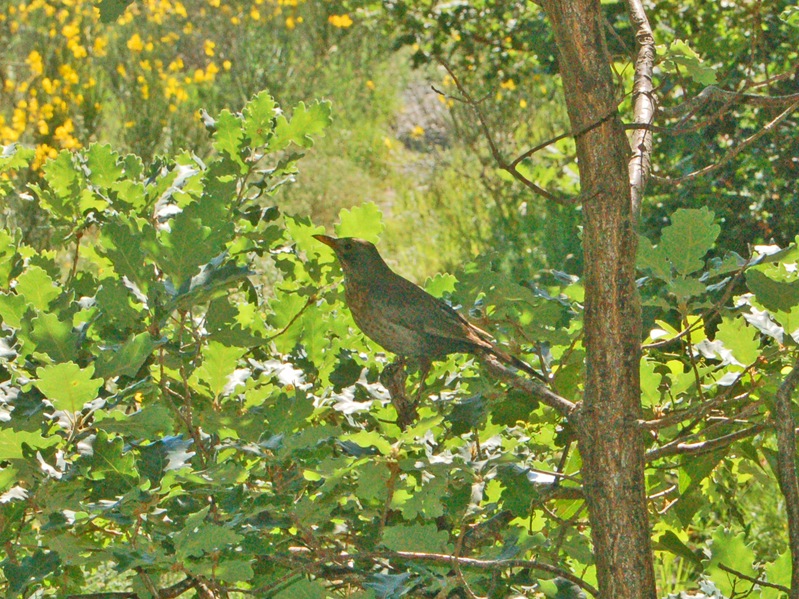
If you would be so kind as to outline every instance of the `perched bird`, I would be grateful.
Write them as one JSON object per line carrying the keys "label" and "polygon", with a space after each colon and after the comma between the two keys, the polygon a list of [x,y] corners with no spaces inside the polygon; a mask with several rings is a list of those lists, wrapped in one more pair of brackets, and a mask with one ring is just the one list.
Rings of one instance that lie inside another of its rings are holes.
{"label": "perched bird", "polygon": [[335,238],[324,235],[314,235],[316,239],[333,249],[344,273],[345,299],[356,323],[363,333],[385,349],[400,356],[418,360],[422,369],[422,380],[432,361],[453,353],[470,353],[478,355],[490,355],[507,365],[511,365],[545,382],[545,377],[521,360],[509,354],[492,342],[489,334],[469,322],[445,302],[431,295],[416,285],[392,271],[380,256],[374,244],[358,238]]}

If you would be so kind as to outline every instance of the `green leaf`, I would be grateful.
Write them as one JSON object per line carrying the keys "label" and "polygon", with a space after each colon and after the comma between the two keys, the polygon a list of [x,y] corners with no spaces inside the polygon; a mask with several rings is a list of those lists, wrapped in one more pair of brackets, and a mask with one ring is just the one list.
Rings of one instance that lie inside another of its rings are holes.
{"label": "green leaf", "polygon": [[170,230],[162,233],[159,238],[164,246],[160,264],[164,271],[168,273],[177,287],[190,286],[190,278],[197,274],[201,267],[224,252],[226,243],[233,238],[235,231],[234,226],[229,217],[229,198],[215,197],[204,194],[200,199],[189,204],[170,222]]}
{"label": "green leaf", "polygon": [[21,295],[0,293],[0,318],[7,326],[18,329],[21,327],[23,317],[28,310],[28,305],[26,299]]}
{"label": "green leaf", "polygon": [[23,443],[31,447],[31,448],[42,449],[59,443],[59,437],[44,437],[39,432],[23,431],[17,431],[3,426],[0,430],[0,460],[14,459],[23,458]]}
{"label": "green leaf", "polygon": [[38,310],[43,311],[47,310],[51,302],[60,295],[60,290],[44,269],[37,266],[31,266],[17,277],[17,285],[16,289],[17,293],[23,295],[29,304]]}
{"label": "green leaf", "polygon": [[788,282],[776,281],[766,275],[758,269],[751,269],[746,272],[746,282],[748,287],[755,295],[759,303],[763,305],[768,311],[790,311],[794,306],[799,305],[799,280]]}
{"label": "green leaf", "polygon": [[275,595],[275,599],[326,599],[328,596],[326,589],[319,581],[315,580],[311,581],[304,578],[301,578]]}
{"label": "green leaf", "polygon": [[160,404],[152,404],[130,414],[117,410],[106,412],[100,411],[96,414],[97,422],[97,427],[111,433],[116,433],[139,439],[151,439],[174,433],[173,413],[165,406]]}
{"label": "green leaf", "polygon": [[119,154],[113,151],[109,145],[105,144],[92,144],[89,148],[87,154],[87,165],[90,171],[89,178],[94,184],[103,188],[108,188],[122,176],[123,172]]}
{"label": "green leaf", "polygon": [[261,91],[246,104],[242,112],[244,118],[243,123],[243,128],[250,141],[253,146],[261,146],[271,137],[274,129],[275,119],[278,113],[277,105],[273,97],[267,91]]}
{"label": "green leaf", "polygon": [[150,334],[145,332],[131,337],[121,346],[106,349],[101,352],[96,363],[97,369],[96,375],[102,379],[120,376],[134,377],[144,362],[153,352],[157,348],[167,340],[154,340]]}
{"label": "green leaf", "polygon": [[46,579],[58,569],[60,565],[58,554],[52,551],[46,553],[38,548],[33,555],[22,558],[18,564],[6,559],[3,565],[3,571],[8,582],[9,596],[23,597],[23,591],[36,583]]}
{"label": "green leaf", "polygon": [[42,168],[45,179],[54,193],[41,195],[39,199],[43,208],[55,216],[70,221],[78,216],[78,207],[77,200],[80,194],[82,177],[74,161],[72,152],[63,149],[55,159],[47,161]]}
{"label": "green leaf", "polygon": [[719,568],[719,563],[751,577],[756,577],[757,573],[752,566],[756,559],[751,546],[746,543],[744,532],[736,535],[731,532],[718,528],[713,536],[710,551],[711,556],[705,567],[705,571],[725,596],[731,596],[733,592],[735,577]]}
{"label": "green leaf", "polygon": [[121,489],[126,485],[131,485],[138,476],[135,465],[134,453],[125,450],[125,444],[122,438],[118,436],[110,437],[104,430],[99,430],[91,445],[91,454],[84,457],[80,463],[86,477],[94,481],[100,481],[107,480],[122,483]]}
{"label": "green leaf", "polygon": [[642,406],[649,408],[659,405],[661,398],[661,392],[659,388],[663,377],[655,371],[656,362],[646,359],[642,359],[640,363],[640,380],[642,396],[641,395]]}
{"label": "green leaf", "polygon": [[148,226],[134,218],[120,218],[120,219],[106,224],[101,231],[101,248],[100,253],[112,261],[115,270],[120,277],[125,276],[131,281],[139,284],[144,292],[147,288],[147,283],[151,277],[147,275],[145,250],[142,243],[151,235],[143,234],[142,227]]}
{"label": "green leaf", "polygon": [[425,281],[424,288],[427,292],[436,297],[441,297],[446,294],[450,294],[454,292],[458,281],[457,277],[454,275],[446,273],[441,273],[429,278]]}
{"label": "green leaf", "polygon": [[238,361],[245,352],[244,348],[226,346],[216,341],[212,341],[202,349],[203,361],[195,372],[198,379],[206,384],[215,398],[220,395],[229,381],[230,376],[236,368]]}
{"label": "green leaf", "polygon": [[714,339],[721,341],[726,349],[730,350],[737,361],[743,365],[748,365],[753,363],[760,355],[759,349],[760,347],[759,338],[756,331],[747,324],[746,320],[741,317],[733,318],[725,317],[723,321],[719,326]]}
{"label": "green leaf", "polygon": [[441,500],[445,495],[447,487],[447,481],[442,477],[437,477],[422,483],[421,489],[415,490],[401,506],[402,514],[404,519],[410,521],[420,516],[429,521],[444,515],[444,507]]}
{"label": "green leaf", "polygon": [[226,109],[221,111],[216,120],[213,147],[221,154],[228,156],[232,161],[240,166],[240,172],[245,172],[246,166],[241,157],[241,148],[244,136],[242,129],[242,122],[241,118]]}
{"label": "green leaf", "polygon": [[376,431],[368,431],[365,430],[345,435],[340,439],[343,441],[350,441],[364,448],[375,447],[382,455],[387,455],[391,453],[391,444],[382,436]]}
{"label": "green leaf", "polygon": [[331,105],[329,101],[314,101],[308,108],[302,101],[294,108],[290,122],[285,115],[278,116],[274,135],[269,144],[269,150],[274,152],[285,148],[292,142],[301,147],[308,148],[313,146],[313,135],[321,135],[326,127],[332,123],[331,114]]}
{"label": "green leaf", "polygon": [[0,288],[8,288],[8,284],[16,265],[18,258],[16,241],[12,235],[6,228],[0,229]]}
{"label": "green leaf", "polygon": [[67,362],[75,357],[77,350],[76,346],[78,337],[70,324],[60,321],[57,315],[53,313],[42,313],[32,320],[33,328],[29,338],[36,344],[35,349],[29,350],[46,354],[56,362]]}
{"label": "green leaf", "polygon": [[365,239],[373,243],[377,243],[380,235],[385,227],[383,220],[381,211],[375,203],[369,202],[354,207],[350,209],[342,209],[339,214],[339,219],[340,223],[335,227],[337,237],[355,237]]}
{"label": "green leaf", "polygon": [[441,553],[449,550],[449,534],[445,531],[439,531],[434,523],[420,525],[415,524],[388,526],[383,531],[382,543],[388,548],[395,551],[409,551],[435,553]]}
{"label": "green leaf", "polygon": [[367,462],[357,469],[358,475],[358,484],[356,490],[356,495],[360,498],[368,501],[372,500],[383,501],[386,499],[388,494],[386,486],[386,482],[389,478],[390,474],[387,466],[381,462]]}
{"label": "green leaf", "polygon": [[696,566],[701,567],[701,561],[697,554],[684,544],[674,532],[666,530],[654,544],[654,549],[664,550],[668,551],[687,560]]}
{"label": "green leaf", "polygon": [[653,275],[659,279],[667,282],[672,280],[671,267],[664,251],[661,246],[654,247],[650,240],[643,236],[639,236],[639,240],[636,259],[638,269],[650,269]]}
{"label": "green leaf", "polygon": [[114,21],[123,14],[125,10],[134,0],[100,0],[98,6],[100,13],[100,21],[103,23],[109,23]]}
{"label": "green leaf", "polygon": [[35,150],[31,147],[24,147],[17,143],[0,146],[0,172],[7,172],[27,168],[30,161],[35,155]]}
{"label": "green leaf", "polygon": [[714,69],[706,65],[697,52],[684,41],[679,39],[672,42],[666,50],[659,48],[661,54],[665,55],[666,60],[674,66],[681,67],[684,72],[687,72],[688,76],[700,85],[712,85],[718,83]]}
{"label": "green leaf", "polygon": [[687,275],[704,267],[703,258],[712,247],[720,232],[720,226],[714,222],[714,214],[705,207],[698,209],[679,209],[671,216],[671,225],[663,229],[660,246],[664,255],[672,264],[678,273]]}
{"label": "green leaf", "polygon": [[[791,584],[791,572],[792,570],[790,549],[786,549],[778,558],[776,561],[766,565],[764,569],[767,581],[773,584],[779,584],[789,588]],[[782,599],[785,594],[776,589],[763,586],[761,589],[761,599]]]}
{"label": "green leaf", "polygon": [[40,367],[36,371],[38,379],[34,384],[53,404],[56,410],[66,410],[70,412],[77,412],[81,410],[84,404],[95,399],[99,390],[103,383],[102,379],[93,378],[94,368],[91,364],[84,369],[72,362],[68,362]]}
{"label": "green leaf", "polygon": [[243,537],[229,528],[204,521],[209,509],[207,507],[187,518],[185,526],[182,530],[174,535],[174,539],[176,554],[182,559],[189,557],[200,557],[205,553],[212,553],[225,548],[229,545],[238,543]]}

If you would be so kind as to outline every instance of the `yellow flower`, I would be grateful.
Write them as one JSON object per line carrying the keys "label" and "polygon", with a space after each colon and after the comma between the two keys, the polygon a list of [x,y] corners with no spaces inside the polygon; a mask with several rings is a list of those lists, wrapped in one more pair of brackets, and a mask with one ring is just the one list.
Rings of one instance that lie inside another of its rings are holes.
{"label": "yellow flower", "polygon": [[41,55],[38,51],[34,50],[29,53],[26,62],[30,67],[31,71],[34,76],[37,76],[42,74],[44,70],[43,59]]}
{"label": "yellow flower", "polygon": [[229,71],[231,69],[232,65],[231,61],[229,60],[225,60],[222,64],[223,68],[225,71]]}
{"label": "yellow flower", "polygon": [[418,125],[412,129],[410,135],[415,138],[420,138],[424,136],[425,132],[424,128]]}
{"label": "yellow flower", "polygon": [[70,40],[67,45],[73,54],[75,58],[79,59],[84,58],[88,55],[86,48],[80,44],[77,40]]}
{"label": "yellow flower", "polygon": [[353,22],[349,15],[346,14],[342,15],[330,15],[328,18],[329,23],[335,27],[340,28],[347,28],[351,26]]}
{"label": "yellow flower", "polygon": [[108,38],[104,36],[98,36],[94,41],[92,47],[93,54],[98,57],[105,57],[107,53]]}
{"label": "yellow flower", "polygon": [[204,51],[206,55],[210,57],[215,55],[215,47],[216,46],[215,42],[214,42],[210,40],[205,40],[204,45]]}
{"label": "yellow flower", "polygon": [[127,72],[124,65],[120,63],[119,65],[118,63],[116,70],[119,75],[123,77],[127,77]]}
{"label": "yellow flower", "polygon": [[138,33],[134,33],[128,41],[127,44],[127,48],[133,52],[139,53],[143,51],[144,47],[144,43]]}
{"label": "yellow flower", "polygon": [[257,8],[253,7],[250,12],[250,18],[255,21],[261,20],[260,19],[260,12]]}
{"label": "yellow flower", "polygon": [[74,85],[79,82],[79,78],[78,74],[72,66],[68,64],[61,64],[58,69],[59,74],[66,85]]}
{"label": "yellow flower", "polygon": [[37,124],[37,128],[40,135],[45,136],[49,134],[49,127],[46,121],[42,119],[40,119]]}
{"label": "yellow flower", "polygon": [[374,90],[376,86],[375,87],[375,83],[371,80],[368,80],[365,85],[370,90]]}
{"label": "yellow flower", "polygon": [[526,100],[522,99],[519,102],[519,107],[523,109],[527,107],[527,103]]}
{"label": "yellow flower", "polygon": [[287,29],[292,30],[296,27],[296,22],[294,18],[295,17],[288,16],[285,21],[285,25]]}
{"label": "yellow flower", "polygon": [[43,165],[46,160],[56,157],[58,153],[56,149],[46,144],[42,144],[36,147],[34,158],[31,165],[33,170],[38,170]]}
{"label": "yellow flower", "polygon": [[516,85],[514,80],[512,79],[508,79],[500,84],[500,87],[507,90],[512,91],[516,89]]}
{"label": "yellow flower", "polygon": [[216,8],[220,7],[221,1],[219,0],[208,0],[209,5],[215,8]]}

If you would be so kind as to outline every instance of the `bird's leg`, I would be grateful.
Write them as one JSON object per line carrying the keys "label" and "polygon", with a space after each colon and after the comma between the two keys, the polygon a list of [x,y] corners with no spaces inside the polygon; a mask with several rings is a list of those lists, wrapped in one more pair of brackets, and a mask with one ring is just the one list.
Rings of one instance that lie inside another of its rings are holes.
{"label": "bird's leg", "polygon": [[406,391],[405,384],[407,377],[404,360],[400,357],[394,362],[386,366],[380,376],[380,381],[387,388],[392,403],[397,413],[397,424],[403,431],[410,424],[418,419],[418,413],[416,409],[416,403],[411,401],[408,396]]}
{"label": "bird's leg", "polygon": [[431,360],[424,358],[419,358],[420,366],[420,380],[418,390],[416,395],[416,399],[417,405],[421,400],[422,394],[426,387],[426,378],[429,373],[431,366]]}

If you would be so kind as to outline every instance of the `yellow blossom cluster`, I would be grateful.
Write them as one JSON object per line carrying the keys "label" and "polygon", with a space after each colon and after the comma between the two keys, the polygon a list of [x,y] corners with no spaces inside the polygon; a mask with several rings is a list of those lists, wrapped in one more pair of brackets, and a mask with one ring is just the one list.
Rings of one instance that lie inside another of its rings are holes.
{"label": "yellow blossom cluster", "polygon": [[[35,170],[61,149],[78,148],[94,140],[108,140],[137,152],[136,142],[142,134],[164,135],[163,128],[182,126],[210,96],[230,97],[240,61],[251,58],[247,44],[239,41],[279,30],[290,32],[304,24],[303,14],[316,16],[317,9],[303,12],[308,0],[144,0],[130,4],[112,23],[103,23],[96,0],[9,0],[0,7],[0,35],[15,41],[7,47],[6,67],[0,68],[0,145],[18,142],[36,146]],[[348,29],[354,24],[349,14],[332,14],[314,22],[338,29]],[[140,126],[145,118],[153,122],[146,131]]]}

